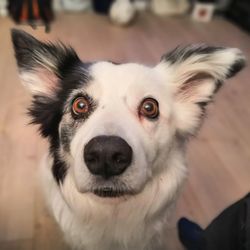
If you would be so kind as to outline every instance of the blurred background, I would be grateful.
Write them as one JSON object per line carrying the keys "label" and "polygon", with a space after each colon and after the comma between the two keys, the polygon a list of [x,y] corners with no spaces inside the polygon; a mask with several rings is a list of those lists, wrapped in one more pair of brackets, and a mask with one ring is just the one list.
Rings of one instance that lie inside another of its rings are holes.
{"label": "blurred background", "polygon": [[[109,60],[117,62],[126,62],[131,61],[151,65],[158,62],[162,54],[178,45],[203,42],[215,45],[227,46],[240,48],[249,59],[250,55],[250,0],[216,0],[212,1],[178,0],[53,0],[0,0],[0,168],[0,250],[28,249],[43,250],[68,249],[57,226],[47,210],[39,186],[39,175],[38,170],[39,162],[47,147],[46,141],[40,138],[34,126],[28,126],[29,120],[25,109],[29,104],[30,96],[21,85],[18,74],[10,38],[10,29],[14,27],[27,31],[41,40],[55,40],[59,39],[75,48],[81,58],[86,61]],[[209,106],[207,118],[197,138],[190,142],[188,153],[189,177],[177,206],[176,216],[170,224],[170,239],[171,249],[182,249],[176,234],[176,222],[181,216],[185,216],[205,227],[226,207],[250,191],[250,87],[249,83],[250,75],[249,66],[243,72],[228,82],[215,98],[215,103]]]}

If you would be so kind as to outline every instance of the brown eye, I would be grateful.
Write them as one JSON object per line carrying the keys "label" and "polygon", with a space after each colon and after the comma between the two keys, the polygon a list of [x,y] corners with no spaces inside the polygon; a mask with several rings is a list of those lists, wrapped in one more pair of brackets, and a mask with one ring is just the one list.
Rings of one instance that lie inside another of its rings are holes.
{"label": "brown eye", "polygon": [[88,113],[90,108],[90,104],[87,98],[83,97],[79,97],[75,99],[72,105],[72,110],[75,115],[83,115]]}
{"label": "brown eye", "polygon": [[154,119],[158,117],[159,115],[159,107],[158,103],[155,99],[151,98],[145,98],[140,105],[139,110],[139,115],[143,116],[149,119]]}

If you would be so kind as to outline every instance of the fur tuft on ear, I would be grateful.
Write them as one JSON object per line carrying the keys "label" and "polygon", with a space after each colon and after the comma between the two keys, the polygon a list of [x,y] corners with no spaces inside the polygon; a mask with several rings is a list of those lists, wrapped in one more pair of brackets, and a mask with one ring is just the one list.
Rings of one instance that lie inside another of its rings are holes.
{"label": "fur tuft on ear", "polygon": [[172,51],[164,55],[160,63],[156,66],[156,70],[161,73],[172,89],[174,97],[175,107],[175,116],[178,132],[183,135],[194,134],[200,126],[205,110],[205,106],[209,103],[224,81],[239,72],[245,65],[245,58],[240,50],[235,48],[213,47],[201,44],[182,47],[178,47]]}
{"label": "fur tuft on ear", "polygon": [[17,63],[22,81],[25,86],[34,94],[52,95],[54,90],[59,87],[58,80],[64,76],[64,75],[72,66],[80,62],[80,60],[75,52],[71,47],[67,47],[61,43],[54,44],[48,43],[44,43],[39,41],[27,33],[19,30],[13,29],[11,34],[16,57]]}

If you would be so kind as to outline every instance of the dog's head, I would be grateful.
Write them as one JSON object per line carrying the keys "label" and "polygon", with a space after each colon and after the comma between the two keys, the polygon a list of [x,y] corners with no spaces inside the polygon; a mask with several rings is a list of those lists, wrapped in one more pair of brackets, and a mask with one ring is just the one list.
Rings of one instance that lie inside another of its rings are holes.
{"label": "dog's head", "polygon": [[22,81],[32,93],[33,99],[29,112],[33,119],[33,123],[39,124],[42,136],[47,137],[51,143],[50,151],[54,160],[52,170],[54,177],[58,183],[62,187],[67,176],[72,176],[71,180],[79,193],[91,193],[101,197],[115,197],[140,193],[155,176],[172,168],[167,164],[173,150],[180,150],[188,137],[196,133],[202,121],[206,107],[226,78],[232,77],[244,67],[245,60],[240,50],[234,48],[212,47],[204,45],[194,45],[183,47],[179,47],[164,55],[158,65],[150,67],[132,63],[124,64],[117,64],[110,62],[102,62],[86,63],[81,61],[73,49],[60,44],[42,43],[24,32],[13,30],[12,35],[16,57]]}

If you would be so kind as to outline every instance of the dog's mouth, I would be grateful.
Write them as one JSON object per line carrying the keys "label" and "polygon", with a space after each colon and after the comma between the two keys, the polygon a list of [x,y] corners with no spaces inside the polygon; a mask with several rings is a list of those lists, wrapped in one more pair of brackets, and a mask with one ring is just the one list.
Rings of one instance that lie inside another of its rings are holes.
{"label": "dog's mouth", "polygon": [[101,187],[103,188],[99,188],[93,189],[92,193],[93,193],[97,196],[104,198],[118,198],[123,196],[132,195],[132,193],[131,191],[118,189],[111,187]]}

